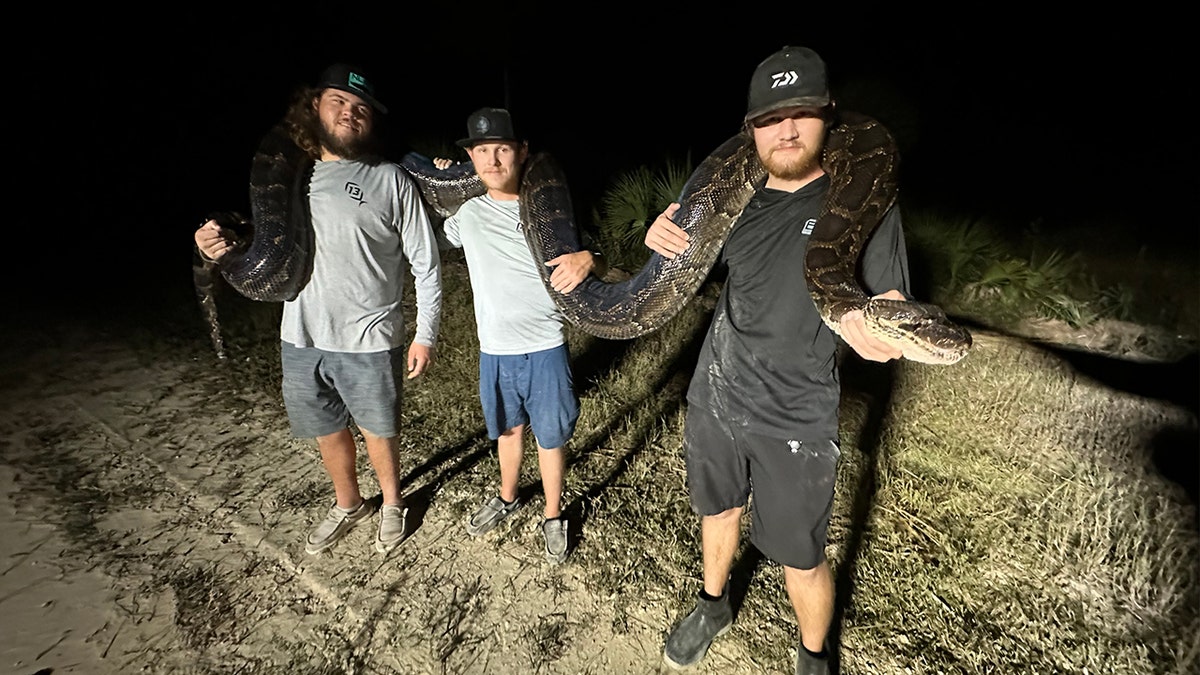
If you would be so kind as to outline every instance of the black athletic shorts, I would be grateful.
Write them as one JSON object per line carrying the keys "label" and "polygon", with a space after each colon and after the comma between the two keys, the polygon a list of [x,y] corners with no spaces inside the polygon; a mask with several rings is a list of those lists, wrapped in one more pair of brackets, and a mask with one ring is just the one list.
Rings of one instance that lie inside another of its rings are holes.
{"label": "black athletic shorts", "polygon": [[765,556],[783,565],[799,569],[811,569],[823,561],[840,452],[836,440],[807,441],[758,435],[734,428],[699,406],[689,406],[685,422],[684,439],[688,486],[692,508],[699,516],[716,515],[732,508],[750,506],[752,520],[751,541]]}

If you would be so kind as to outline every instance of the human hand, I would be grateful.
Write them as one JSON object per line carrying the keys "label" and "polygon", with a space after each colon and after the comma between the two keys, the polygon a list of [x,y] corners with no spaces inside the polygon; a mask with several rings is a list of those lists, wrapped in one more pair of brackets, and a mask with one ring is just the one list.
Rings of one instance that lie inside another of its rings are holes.
{"label": "human hand", "polygon": [[680,203],[672,203],[663,213],[658,216],[648,229],[645,239],[645,243],[647,247],[669,259],[673,259],[687,248],[690,237],[685,231],[673,222],[672,218],[680,207]]}
{"label": "human hand", "polygon": [[217,260],[232,248],[232,241],[226,236],[224,231],[215,220],[208,220],[194,232],[194,238],[196,245],[203,257],[213,261]]}
{"label": "human hand", "polygon": [[413,379],[424,373],[433,363],[436,359],[435,348],[415,342],[410,345],[408,353],[407,364],[409,372],[407,379]]}
{"label": "human hand", "polygon": [[433,163],[436,168],[440,170],[443,170],[451,166],[455,163],[453,160],[446,158],[434,158]]}
{"label": "human hand", "polygon": [[581,251],[562,255],[545,262],[546,266],[554,267],[550,277],[551,286],[556,291],[566,294],[572,291],[591,273],[595,266],[595,257],[591,251]]}
{"label": "human hand", "polygon": [[[865,318],[861,310],[854,310],[843,315],[840,320],[840,335],[859,356],[866,360],[877,362],[884,362],[901,358],[903,354],[902,346],[896,341],[876,336],[867,327]],[[894,289],[873,297],[892,300],[905,300],[904,294]]]}

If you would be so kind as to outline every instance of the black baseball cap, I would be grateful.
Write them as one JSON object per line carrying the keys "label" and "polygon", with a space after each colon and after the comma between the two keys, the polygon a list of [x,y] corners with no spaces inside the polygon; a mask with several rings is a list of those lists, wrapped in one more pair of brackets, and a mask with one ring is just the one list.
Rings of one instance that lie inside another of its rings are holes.
{"label": "black baseball cap", "polygon": [[360,97],[381,114],[387,114],[388,110],[375,96],[375,90],[374,83],[361,68],[343,63],[337,63],[330,66],[323,71],[317,86],[321,89],[332,88],[352,93]]}
{"label": "black baseball cap", "polygon": [[497,141],[506,142],[520,142],[515,133],[509,112],[501,108],[482,108],[469,115],[467,123],[468,137],[455,142],[459,147],[468,148],[480,143]]}
{"label": "black baseball cap", "polygon": [[750,82],[747,111],[744,121],[748,121],[779,109],[791,107],[825,107],[831,100],[828,88],[826,65],[816,52],[806,47],[785,46],[761,62],[755,70]]}

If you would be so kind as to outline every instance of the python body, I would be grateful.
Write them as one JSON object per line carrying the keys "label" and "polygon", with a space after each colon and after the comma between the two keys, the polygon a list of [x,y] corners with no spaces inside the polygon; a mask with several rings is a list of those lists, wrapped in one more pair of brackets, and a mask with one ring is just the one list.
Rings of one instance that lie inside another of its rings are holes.
{"label": "python body", "polygon": [[[608,339],[632,339],[658,329],[678,313],[695,294],[713,266],[735,222],[765,174],[749,135],[738,134],[721,145],[698,166],[682,190],[674,220],[691,237],[688,248],[672,260],[654,253],[642,268],[626,280],[611,284],[590,276],[568,295],[552,290],[545,261],[581,248],[567,183],[558,164],[548,154],[534,154],[527,162],[520,189],[521,218],[524,234],[547,291],[570,322],[589,334]],[[847,112],[830,131],[822,163],[832,182],[811,237],[806,262],[807,288],[823,320],[835,333],[840,331],[840,318],[851,310],[862,310],[869,331],[902,343],[905,358],[928,364],[952,364],[964,357],[972,344],[969,332],[949,321],[939,308],[921,303],[868,298],[856,281],[857,260],[871,233],[895,201],[897,153],[893,138],[881,124],[867,117]],[[294,298],[307,279],[312,240],[306,212],[294,195],[305,194],[306,158],[286,149],[278,127],[265,137],[251,170],[252,243],[223,256],[215,265],[232,288],[255,300],[284,300]],[[431,211],[443,218],[453,214],[465,201],[486,191],[468,163],[438,171],[428,159],[411,152],[399,162],[414,180]],[[210,322],[214,345],[222,355],[215,312],[211,307],[211,283],[204,283],[213,263],[197,268],[197,292]]]}

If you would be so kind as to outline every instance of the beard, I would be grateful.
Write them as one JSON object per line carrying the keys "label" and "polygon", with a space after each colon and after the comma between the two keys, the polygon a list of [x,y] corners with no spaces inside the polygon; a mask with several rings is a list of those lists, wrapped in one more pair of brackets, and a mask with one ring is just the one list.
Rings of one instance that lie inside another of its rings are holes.
{"label": "beard", "polygon": [[810,176],[815,172],[820,170],[819,151],[812,148],[804,147],[800,153],[786,156],[777,156],[772,148],[764,154],[760,152],[760,159],[770,175],[787,181],[801,180]]}
{"label": "beard", "polygon": [[362,137],[357,136],[346,139],[340,138],[323,124],[318,124],[318,135],[320,144],[334,154],[344,159],[351,160],[359,159],[370,152],[370,142]]}
{"label": "beard", "polygon": [[486,173],[479,174],[480,179],[488,189],[514,194],[519,191],[520,183],[518,174],[510,173],[506,174]]}

